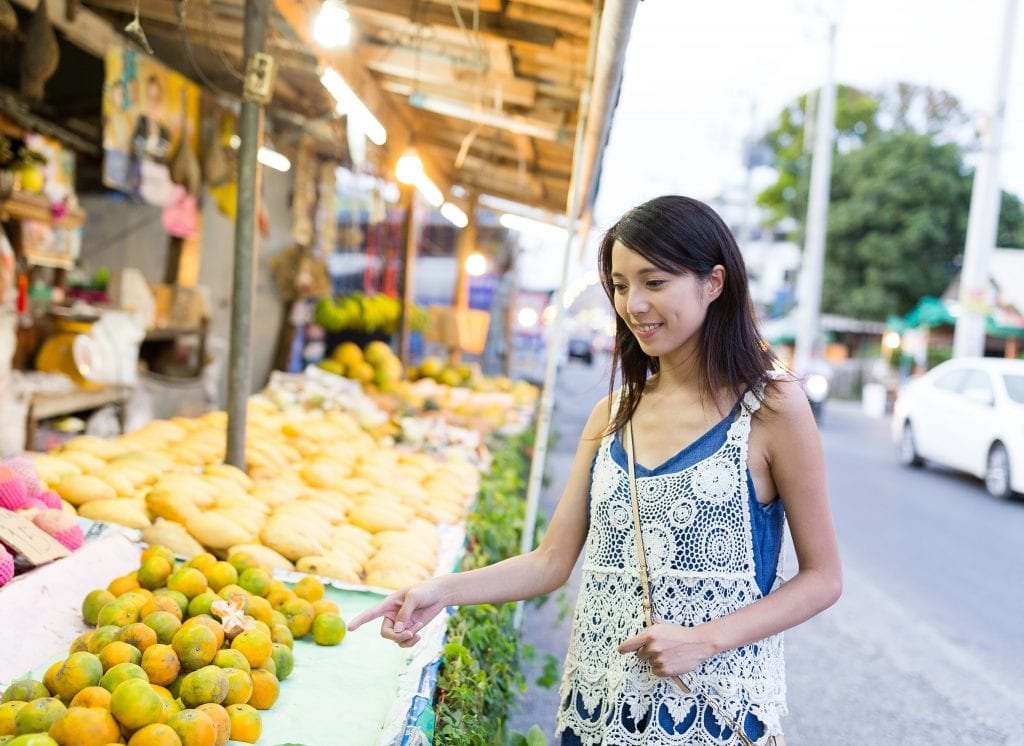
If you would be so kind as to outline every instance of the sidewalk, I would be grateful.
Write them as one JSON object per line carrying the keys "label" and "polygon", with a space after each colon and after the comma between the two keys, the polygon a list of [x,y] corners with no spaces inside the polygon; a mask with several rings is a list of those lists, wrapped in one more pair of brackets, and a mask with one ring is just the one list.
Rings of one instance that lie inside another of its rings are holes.
{"label": "sidewalk", "polygon": [[[522,635],[523,642],[535,647],[536,659],[523,666],[528,689],[521,698],[519,710],[512,713],[510,728],[524,734],[533,724],[538,725],[552,742],[558,705],[558,683],[548,690],[534,683],[542,675],[544,659],[549,654],[557,660],[559,675],[566,654],[572,623],[572,615],[581,578],[582,561],[578,561],[569,582],[540,608],[528,604],[524,609]],[[559,440],[548,452],[546,473],[550,481],[541,494],[538,513],[550,519],[567,481],[581,433],[592,408],[607,392],[607,357],[599,356],[590,368],[574,363],[565,364],[559,376],[552,423]]]}

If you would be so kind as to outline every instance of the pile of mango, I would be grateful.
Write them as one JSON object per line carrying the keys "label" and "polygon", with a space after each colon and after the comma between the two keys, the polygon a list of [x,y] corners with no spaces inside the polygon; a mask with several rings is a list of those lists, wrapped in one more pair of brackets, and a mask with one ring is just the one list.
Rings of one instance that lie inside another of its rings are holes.
{"label": "pile of mango", "polygon": [[15,746],[104,746],[121,742],[134,746],[222,746],[230,740],[256,744],[263,728],[260,711],[269,709],[278,698],[280,683],[293,671],[292,641],[310,635],[318,645],[337,645],[344,637],[345,625],[334,602],[323,599],[324,585],[309,575],[290,588],[277,579],[249,553],[237,552],[223,562],[205,552],[180,565],[168,548],[154,545],[143,551],[138,571],[114,579],[106,588],[89,591],[82,604],[83,620],[93,627],[72,641],[67,657],[52,663],[40,681],[25,679],[14,682],[4,691],[0,708],[0,741]]}
{"label": "pile of mango", "polygon": [[438,525],[461,523],[479,487],[479,470],[468,461],[454,457],[442,462],[422,452],[404,452],[366,432],[350,414],[340,411],[282,411],[269,400],[255,398],[249,403],[246,448],[247,471],[224,464],[226,437],[226,413],[214,412],[198,417],[154,421],[131,433],[109,441],[83,435],[51,453],[31,455],[41,480],[83,516],[140,529],[145,542],[165,545],[184,558],[208,551],[222,558],[235,551],[247,551],[269,567],[320,574],[354,583],[395,589],[432,575],[437,561]]}

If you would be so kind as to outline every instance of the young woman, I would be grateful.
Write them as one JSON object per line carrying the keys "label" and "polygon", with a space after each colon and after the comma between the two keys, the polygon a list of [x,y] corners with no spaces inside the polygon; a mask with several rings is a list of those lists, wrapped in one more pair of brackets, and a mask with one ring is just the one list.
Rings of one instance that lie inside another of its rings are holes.
{"label": "young woman", "polygon": [[[781,633],[834,604],[842,590],[840,561],[828,499],[820,439],[806,398],[793,378],[783,373],[756,329],[742,256],[727,226],[708,205],[682,196],[664,196],[634,208],[606,233],[600,248],[601,280],[618,317],[613,366],[621,372],[622,387],[598,403],[585,426],[568,483],[541,545],[533,551],[475,571],[438,577],[395,593],[351,622],[351,629],[382,615],[382,635],[405,647],[417,643],[419,630],[445,606],[518,600],[554,591],[567,580],[582,548],[586,546],[582,581],[561,689],[562,705],[557,721],[563,744],[782,744],[780,717],[786,713]],[[784,522],[788,521],[799,564],[797,573],[782,583],[780,557]],[[654,623],[647,625],[635,524],[640,524]],[[630,479],[629,450],[634,456],[635,481]]]}

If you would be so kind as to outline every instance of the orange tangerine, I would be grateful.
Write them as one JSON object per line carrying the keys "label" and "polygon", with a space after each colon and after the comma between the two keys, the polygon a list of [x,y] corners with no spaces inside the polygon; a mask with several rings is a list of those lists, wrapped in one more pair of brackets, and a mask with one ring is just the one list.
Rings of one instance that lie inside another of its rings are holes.
{"label": "orange tangerine", "polygon": [[184,709],[182,704],[168,689],[161,685],[151,684],[152,689],[162,698],[164,706],[164,712],[161,718],[161,722],[165,722],[174,714]]}
{"label": "orange tangerine", "polygon": [[197,569],[201,572],[210,567],[218,561],[214,555],[208,552],[204,552],[195,556],[186,563],[185,566]]}
{"label": "orange tangerine", "polygon": [[346,632],[346,625],[344,621],[337,613],[324,613],[315,617],[312,628],[314,642],[320,645],[330,646],[339,644],[344,639]]}
{"label": "orange tangerine", "polygon": [[190,670],[194,670],[211,663],[219,647],[217,638],[213,631],[206,626],[199,624],[192,625],[186,624],[173,636],[171,645],[183,667]]}
{"label": "orange tangerine", "polygon": [[219,592],[223,587],[230,585],[237,584],[238,580],[238,572],[233,565],[226,561],[218,561],[203,571],[207,579],[209,587],[215,592]]}
{"label": "orange tangerine", "polygon": [[239,595],[243,597],[243,599],[250,595],[248,591],[236,584],[228,584],[220,589],[218,594],[222,599],[230,601],[234,596]]}
{"label": "orange tangerine", "polygon": [[76,694],[70,703],[69,707],[103,708],[109,709],[109,705],[111,694],[108,690],[100,686],[91,686],[83,689]]}
{"label": "orange tangerine", "polygon": [[154,723],[158,723],[163,717],[165,709],[164,701],[158,693],[152,689],[148,681],[140,679],[132,679],[123,682],[113,691],[110,706],[110,712],[121,725],[131,731],[137,730]]}
{"label": "orange tangerine", "polygon": [[88,646],[89,652],[97,654],[109,643],[115,641],[120,630],[120,627],[116,625],[105,625],[95,629],[89,639]]}
{"label": "orange tangerine", "polygon": [[248,743],[256,743],[261,734],[262,724],[260,713],[253,706],[246,704],[233,704],[226,708],[231,724],[231,736],[232,740]]}
{"label": "orange tangerine", "polygon": [[83,600],[82,607],[82,612],[83,620],[88,624],[92,626],[96,625],[99,612],[106,604],[114,601],[116,597],[113,593],[106,589],[96,589],[89,592]]}
{"label": "orange tangerine", "polygon": [[271,626],[271,637],[273,642],[283,644],[291,648],[294,643],[294,637],[286,624],[280,623]]}
{"label": "orange tangerine", "polygon": [[181,625],[180,619],[170,612],[164,611],[156,611],[143,617],[142,623],[153,630],[156,635],[157,642],[163,644],[170,644],[174,634],[180,629]]}
{"label": "orange tangerine", "polygon": [[294,668],[294,660],[291,648],[281,643],[273,643],[271,658],[275,664],[275,668],[274,672],[279,681],[283,681],[290,675]]}
{"label": "orange tangerine", "polygon": [[271,620],[273,609],[268,601],[264,598],[258,595],[251,595],[246,598],[244,609],[246,615],[250,616],[259,621],[269,625]]}
{"label": "orange tangerine", "polygon": [[288,601],[297,597],[293,591],[282,586],[269,592],[266,597],[274,610],[279,610],[282,605]]}
{"label": "orange tangerine", "polygon": [[205,714],[214,722],[217,730],[217,735],[216,746],[226,746],[231,733],[231,722],[228,714],[224,707],[219,704],[210,702],[202,704],[194,709]]}
{"label": "orange tangerine", "polygon": [[211,611],[212,603],[221,600],[219,596],[211,591],[207,590],[193,598],[188,604],[187,613],[187,617],[193,617],[203,615],[211,615]]}
{"label": "orange tangerine", "polygon": [[270,636],[257,629],[250,629],[240,633],[231,641],[231,648],[242,653],[248,661],[251,667],[256,668],[263,664],[272,655],[272,640]]}
{"label": "orange tangerine", "polygon": [[294,587],[294,591],[297,596],[311,603],[319,600],[323,598],[325,590],[323,583],[318,579],[310,575],[306,575],[297,582]]}
{"label": "orange tangerine", "polygon": [[205,575],[199,570],[192,567],[181,567],[171,573],[167,580],[167,588],[181,593],[191,600],[207,589],[208,585]]}
{"label": "orange tangerine", "polygon": [[136,574],[140,586],[152,590],[164,586],[174,567],[173,561],[169,562],[164,556],[150,556],[143,560]]}
{"label": "orange tangerine", "polygon": [[[64,662],[64,658],[51,664],[47,669],[43,677],[43,683],[47,690],[51,696],[57,693],[57,687],[56,678],[57,674]],[[82,651],[71,651],[74,652],[84,652]]]}
{"label": "orange tangerine", "polygon": [[55,692],[63,701],[70,702],[79,691],[88,687],[97,685],[104,674],[102,664],[98,657],[91,653],[82,651],[74,653],[64,660],[54,676]]}
{"label": "orange tangerine", "polygon": [[274,659],[270,657],[259,666],[257,670],[263,670],[268,672],[272,674],[277,677],[276,663]]}
{"label": "orange tangerine", "polygon": [[106,708],[95,706],[84,707],[80,706],[72,706],[49,728],[49,736],[63,746],[105,746],[106,744],[119,742],[121,735],[118,723]]}
{"label": "orange tangerine", "polygon": [[50,728],[67,710],[66,706],[58,699],[54,697],[41,697],[26,703],[24,707],[19,708],[15,716],[15,730],[17,734],[46,733]]}
{"label": "orange tangerine", "polygon": [[130,680],[143,680],[148,686],[149,680],[145,672],[139,665],[131,663],[120,663],[110,668],[100,679],[99,685],[113,693],[124,683]]}
{"label": "orange tangerine", "polygon": [[250,673],[246,670],[235,668],[228,668],[224,670],[227,676],[228,682],[228,692],[222,703],[225,706],[232,704],[248,702],[253,692],[253,685]]}
{"label": "orange tangerine", "polygon": [[141,564],[151,557],[160,557],[166,560],[173,569],[176,563],[176,559],[172,551],[168,548],[162,545],[151,545],[141,552],[140,560]]}
{"label": "orange tangerine", "polygon": [[0,704],[0,736],[12,736],[16,734],[16,717],[19,710],[24,707],[27,703],[21,700],[12,700]]}
{"label": "orange tangerine", "polygon": [[98,656],[102,664],[105,672],[119,663],[140,663],[143,654],[135,647],[123,641],[116,640],[105,646]]}
{"label": "orange tangerine", "polygon": [[280,610],[287,618],[287,625],[295,638],[300,638],[308,634],[312,626],[315,616],[312,605],[309,601],[299,598],[293,598],[281,605]]}
{"label": "orange tangerine", "polygon": [[257,669],[250,672],[253,685],[253,691],[247,703],[259,710],[269,709],[276,701],[279,695],[279,680],[271,673],[261,669]]}
{"label": "orange tangerine", "polygon": [[134,733],[128,742],[128,746],[181,746],[182,742],[174,730],[169,725],[158,723],[148,725]]}
{"label": "orange tangerine", "polygon": [[218,651],[214,659],[213,664],[223,668],[234,668],[249,671],[251,666],[248,660],[239,650],[230,648],[225,648]]}
{"label": "orange tangerine", "polygon": [[107,590],[111,592],[114,596],[119,596],[124,593],[141,587],[134,572],[116,578],[108,585]]}
{"label": "orange tangerine", "polygon": [[43,683],[37,680],[25,678],[12,682],[4,692],[0,702],[7,702],[16,700],[28,702],[38,698],[43,698],[51,696],[51,694]]}
{"label": "orange tangerine", "polygon": [[142,619],[156,612],[164,612],[170,614],[180,621],[185,617],[180,607],[173,598],[166,596],[154,596],[139,610],[139,618]]}
{"label": "orange tangerine", "polygon": [[186,614],[189,602],[189,599],[181,592],[165,588],[161,588],[154,591],[154,597],[167,597],[174,600],[182,614],[182,618]]}
{"label": "orange tangerine", "polygon": [[192,707],[211,702],[219,704],[224,700],[228,692],[228,678],[225,670],[213,665],[207,665],[186,675],[180,684],[179,697],[186,707]]}
{"label": "orange tangerine", "polygon": [[269,592],[270,584],[272,579],[269,573],[261,567],[249,567],[241,572],[238,579],[238,585],[256,596],[265,597]]}
{"label": "orange tangerine", "polygon": [[147,675],[151,683],[164,686],[173,682],[180,672],[180,662],[172,646],[158,643],[147,648],[142,657],[141,666]]}
{"label": "orange tangerine", "polygon": [[168,718],[167,725],[171,727],[180,739],[183,746],[216,746],[217,734],[216,724],[207,714],[193,709],[185,709]]}
{"label": "orange tangerine", "polygon": [[249,569],[255,568],[259,568],[260,564],[256,558],[250,553],[245,551],[237,551],[228,556],[227,561],[234,566],[236,570],[240,575]]}
{"label": "orange tangerine", "polygon": [[69,654],[71,653],[83,651],[88,651],[89,642],[93,634],[94,630],[89,630],[78,635],[73,641],[69,647]]}
{"label": "orange tangerine", "polygon": [[313,607],[314,615],[318,615],[322,613],[328,613],[340,614],[340,608],[333,602],[326,599],[321,599],[312,603]]}
{"label": "orange tangerine", "polygon": [[211,630],[217,639],[217,647],[218,649],[224,645],[225,637],[224,629],[220,621],[209,615],[199,615],[189,619],[183,624],[183,628],[199,625],[204,626]]}
{"label": "orange tangerine", "polygon": [[102,608],[97,617],[97,622],[98,626],[104,626],[113,625],[119,627],[138,621],[139,615],[139,608],[137,608],[131,599],[115,599],[115,601],[109,603]]}
{"label": "orange tangerine", "polygon": [[276,609],[271,612],[271,618],[268,623],[271,627],[277,624],[279,624],[287,626],[287,617],[283,613]]}
{"label": "orange tangerine", "polygon": [[117,638],[119,640],[133,646],[141,652],[145,652],[148,647],[159,642],[156,631],[142,622],[137,622],[122,627],[118,633]]}

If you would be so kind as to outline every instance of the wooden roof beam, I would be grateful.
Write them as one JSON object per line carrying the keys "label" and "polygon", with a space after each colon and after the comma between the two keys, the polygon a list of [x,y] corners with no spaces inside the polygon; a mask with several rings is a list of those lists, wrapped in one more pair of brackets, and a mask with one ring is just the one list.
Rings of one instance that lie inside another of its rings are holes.
{"label": "wooden roof beam", "polygon": [[[348,0],[347,4],[354,17],[376,18],[382,21],[396,17],[404,24],[416,23],[444,28],[460,29],[449,4],[423,4],[416,0]],[[516,40],[551,47],[560,36],[559,29],[527,21],[513,19],[502,13],[480,12],[479,17],[479,32],[482,37],[503,40]]]}
{"label": "wooden roof beam", "polygon": [[536,98],[536,86],[531,82],[514,78],[485,73],[457,65],[449,58],[441,58],[424,55],[408,48],[387,47],[374,44],[359,44],[356,52],[362,64],[375,72],[413,80],[431,83],[442,86],[462,89],[479,84],[487,89],[500,89],[503,100],[507,103],[527,107],[533,106]]}

